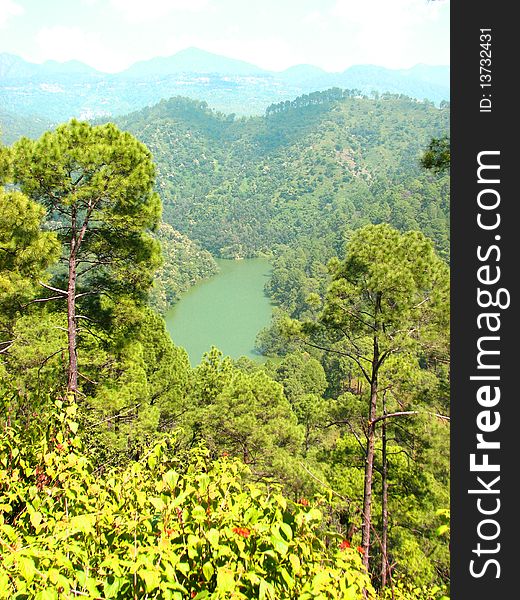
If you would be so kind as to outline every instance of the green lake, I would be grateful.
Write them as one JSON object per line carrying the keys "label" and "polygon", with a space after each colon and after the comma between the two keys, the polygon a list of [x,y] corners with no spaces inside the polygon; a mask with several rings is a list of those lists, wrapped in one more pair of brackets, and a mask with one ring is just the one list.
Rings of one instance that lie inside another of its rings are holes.
{"label": "green lake", "polygon": [[235,358],[243,356],[258,360],[264,359],[254,349],[256,335],[270,320],[272,307],[269,299],[264,293],[264,286],[270,275],[271,265],[267,259],[255,259],[231,260],[217,259],[220,272],[211,278],[200,282],[183,295],[178,303],[166,314],[166,326],[176,345],[184,347],[187,351],[192,365],[198,364],[204,352],[215,346],[228,356]]}

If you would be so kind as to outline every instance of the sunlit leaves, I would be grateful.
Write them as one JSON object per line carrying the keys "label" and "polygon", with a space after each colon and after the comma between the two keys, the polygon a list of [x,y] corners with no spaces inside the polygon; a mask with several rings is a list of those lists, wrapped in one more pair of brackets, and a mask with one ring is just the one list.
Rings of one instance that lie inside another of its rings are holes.
{"label": "sunlit leaves", "polygon": [[[322,514],[317,508],[291,504],[281,495],[277,487],[248,482],[248,470],[238,462],[227,459],[211,463],[203,450],[193,450],[189,455],[174,456],[165,442],[150,449],[148,455],[156,458],[152,465],[145,459],[101,475],[93,471],[87,460],[79,454],[69,438],[74,435],[70,425],[71,405],[62,405],[57,417],[63,451],[41,438],[36,455],[27,455],[25,450],[0,473],[0,502],[14,508],[0,519],[0,539],[4,548],[0,565],[0,582],[6,583],[0,594],[0,598],[17,598],[22,595],[45,598],[59,589],[66,593],[121,599],[131,597],[168,598],[205,597],[218,599],[230,594],[237,598],[362,598],[362,588],[371,589],[357,553],[329,548],[319,530]],[[25,458],[40,468],[47,477],[41,487],[35,474],[23,475],[18,467]],[[3,453],[17,434],[11,429],[0,447]]]}

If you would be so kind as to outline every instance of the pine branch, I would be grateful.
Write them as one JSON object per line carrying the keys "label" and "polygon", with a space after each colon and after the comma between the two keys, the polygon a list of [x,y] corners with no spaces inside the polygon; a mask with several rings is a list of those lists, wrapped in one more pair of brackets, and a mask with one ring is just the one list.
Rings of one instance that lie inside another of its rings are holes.
{"label": "pine branch", "polygon": [[392,413],[388,413],[384,415],[380,416],[373,420],[369,421],[369,425],[374,425],[379,422],[390,418],[402,416],[406,416],[422,414],[427,414],[438,418],[443,420],[450,421],[450,417],[442,414],[425,411],[413,410],[415,411],[401,411]]}

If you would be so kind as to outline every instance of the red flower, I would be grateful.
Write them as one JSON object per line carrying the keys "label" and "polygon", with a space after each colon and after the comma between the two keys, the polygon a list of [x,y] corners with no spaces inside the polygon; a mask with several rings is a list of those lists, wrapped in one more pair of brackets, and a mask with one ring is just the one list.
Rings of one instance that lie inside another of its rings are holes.
{"label": "red flower", "polygon": [[251,531],[249,529],[241,527],[234,527],[232,531],[236,534],[241,536],[242,537],[247,538],[251,535]]}
{"label": "red flower", "polygon": [[169,537],[174,533],[174,529],[166,529],[165,532],[168,537]]}
{"label": "red flower", "polygon": [[222,453],[222,457],[229,457],[229,452],[225,451]]}
{"label": "red flower", "polygon": [[351,547],[351,545],[349,541],[345,539],[344,540],[343,539],[339,545],[339,549],[344,550]]}
{"label": "red flower", "polygon": [[364,549],[360,546],[358,546],[357,549],[359,553],[363,555],[365,553]]}
{"label": "red flower", "polygon": [[191,594],[191,598],[196,598],[194,597],[198,594],[197,593],[196,591],[192,591]]}
{"label": "red flower", "polygon": [[309,501],[305,498],[300,498],[299,503],[304,506],[309,506]]}

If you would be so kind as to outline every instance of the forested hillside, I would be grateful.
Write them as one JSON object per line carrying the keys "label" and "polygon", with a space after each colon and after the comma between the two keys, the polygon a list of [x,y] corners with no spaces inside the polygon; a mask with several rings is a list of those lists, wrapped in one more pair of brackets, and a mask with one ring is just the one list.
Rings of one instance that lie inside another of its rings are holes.
{"label": "forested hillside", "polygon": [[[205,103],[177,97],[104,125],[71,121],[33,141],[25,138],[0,151],[0,416],[4,434],[0,443],[0,599],[119,598],[311,600],[316,599],[446,600],[449,590],[449,162],[435,172],[422,168],[420,159],[432,140],[447,133],[450,109],[400,96],[366,97],[334,88],[270,106],[263,117],[240,118],[211,111]],[[185,350],[173,344],[161,315],[191,284],[215,272],[214,256],[241,258],[268,254],[274,267],[266,289],[276,305],[272,326],[259,334],[258,345],[271,359],[261,365],[243,357],[234,361],[214,347],[192,368]]]}
{"label": "forested hillside", "polygon": [[14,112],[10,112],[0,108],[0,142],[7,145],[12,143],[24,135],[33,138],[37,138],[45,131],[51,128],[52,122],[44,118],[33,116],[24,116]]}
{"label": "forested hillside", "polygon": [[149,304],[162,314],[179,300],[180,296],[196,283],[218,272],[218,267],[212,255],[207,251],[201,249],[188,238],[165,223],[161,223],[155,235],[161,245],[163,262],[155,277],[154,286],[151,292]]}
{"label": "forested hillside", "polygon": [[175,98],[117,120],[118,125],[134,134],[150,148],[158,165],[158,188],[164,203],[164,220],[214,254],[223,257],[245,257],[271,251],[280,244],[305,246],[311,240],[324,240],[338,252],[343,248],[348,232],[368,223],[389,222],[400,230],[419,229],[433,239],[440,254],[447,259],[449,252],[449,184],[447,176],[435,176],[420,167],[419,158],[432,137],[439,137],[448,131],[449,110],[400,96],[384,95],[377,98],[359,97],[357,93],[333,89],[270,106],[264,117],[239,119],[210,110],[205,103],[182,98]]}

